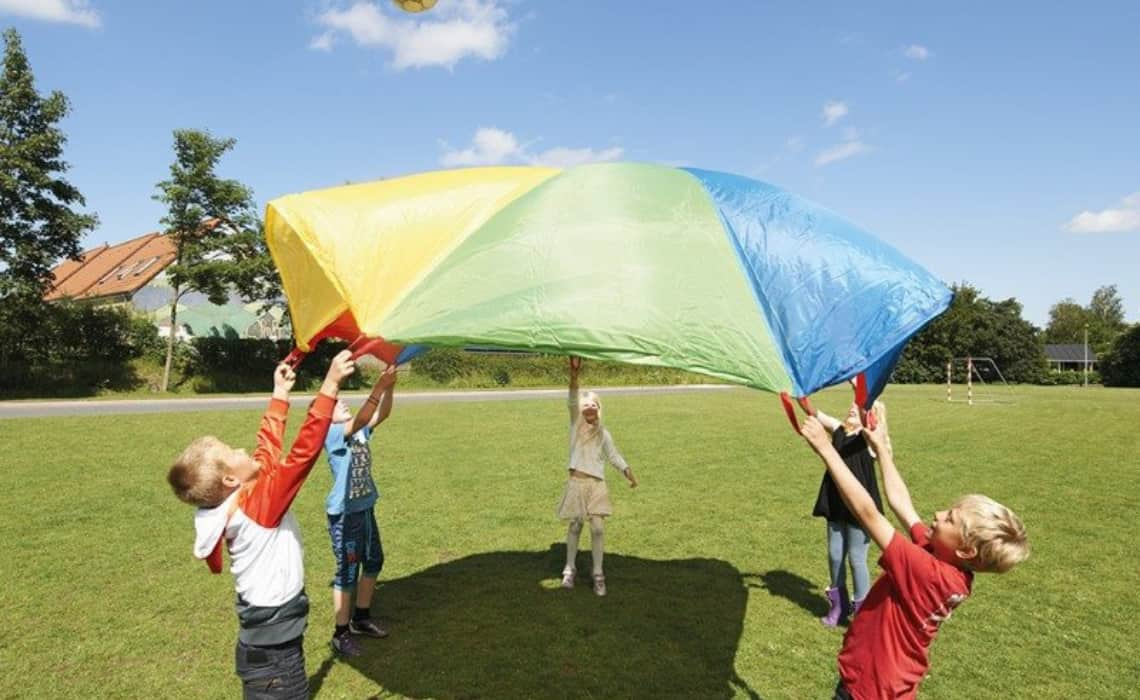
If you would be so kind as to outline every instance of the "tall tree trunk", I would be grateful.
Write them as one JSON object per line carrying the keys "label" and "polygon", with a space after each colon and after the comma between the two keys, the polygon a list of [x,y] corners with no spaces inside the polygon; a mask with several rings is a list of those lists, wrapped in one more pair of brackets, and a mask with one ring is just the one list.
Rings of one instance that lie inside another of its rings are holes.
{"label": "tall tree trunk", "polygon": [[174,350],[174,345],[176,341],[177,331],[177,307],[180,296],[180,290],[175,286],[171,305],[170,322],[170,330],[168,337],[167,349],[161,386],[161,392],[165,393],[168,389]]}

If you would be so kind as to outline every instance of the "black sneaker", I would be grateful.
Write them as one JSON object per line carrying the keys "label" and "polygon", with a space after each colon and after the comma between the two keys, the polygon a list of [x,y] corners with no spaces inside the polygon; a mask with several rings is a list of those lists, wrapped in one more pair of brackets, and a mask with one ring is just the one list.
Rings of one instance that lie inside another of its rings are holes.
{"label": "black sneaker", "polygon": [[376,638],[385,638],[389,636],[389,630],[380,623],[370,618],[362,620],[350,620],[349,625],[349,631],[353,634],[361,635]]}
{"label": "black sneaker", "polygon": [[349,635],[349,633],[345,632],[332,638],[330,644],[335,653],[343,657],[356,657],[362,654],[362,649],[358,642]]}

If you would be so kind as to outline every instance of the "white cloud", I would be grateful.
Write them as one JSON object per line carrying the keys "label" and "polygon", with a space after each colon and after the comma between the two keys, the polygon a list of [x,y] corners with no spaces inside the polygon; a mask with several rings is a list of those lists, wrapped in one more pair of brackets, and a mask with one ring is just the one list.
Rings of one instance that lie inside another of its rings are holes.
{"label": "white cloud", "polygon": [[785,149],[790,152],[796,153],[802,150],[804,145],[801,137],[793,136],[785,140]]}
{"label": "white cloud", "polygon": [[904,49],[904,54],[909,58],[920,61],[925,61],[930,57],[931,53],[927,47],[916,44],[912,44]]}
{"label": "white cloud", "polygon": [[525,149],[519,143],[512,133],[494,128],[478,128],[474,136],[470,147],[460,150],[448,150],[442,156],[441,163],[447,167],[482,165],[499,165],[511,160],[520,160],[525,153]]}
{"label": "white cloud", "polygon": [[815,159],[815,166],[820,167],[835,162],[851,158],[871,151],[872,147],[862,141],[854,140],[839,144],[820,152]]}
{"label": "white cloud", "polygon": [[398,70],[436,66],[451,69],[460,61],[468,57],[491,61],[505,54],[509,39],[516,27],[498,0],[451,0],[439,4],[432,10],[412,18],[381,12],[376,2],[358,0],[346,8],[329,10],[316,17],[316,23],[325,29],[325,33],[313,39],[310,48],[330,51],[335,36],[342,34],[349,36],[358,46],[384,49],[391,52],[391,65]]}
{"label": "white cloud", "polygon": [[332,51],[334,40],[334,36],[333,32],[329,31],[315,37],[311,41],[308,47],[315,50],[328,51]]}
{"label": "white cloud", "polygon": [[901,71],[896,74],[895,78],[896,82],[901,83],[905,82],[911,77],[912,73],[908,71]]}
{"label": "white cloud", "polygon": [[1086,210],[1073,217],[1064,227],[1068,232],[1082,234],[1131,232],[1140,231],[1140,191],[1122,198],[1121,203],[1122,207],[1106,209],[1096,212]]}
{"label": "white cloud", "polygon": [[520,143],[513,133],[501,129],[484,127],[477,130],[469,147],[461,149],[451,149],[444,143],[445,151],[439,160],[443,166],[450,167],[522,163],[532,165],[554,167],[570,167],[587,163],[618,160],[623,154],[625,149],[616,146],[602,149],[557,147],[538,152],[532,152],[528,144]]}
{"label": "white cloud", "polygon": [[830,127],[849,113],[849,109],[845,102],[839,101],[829,101],[823,106],[822,114],[825,126]]}
{"label": "white cloud", "polygon": [[616,146],[604,149],[555,147],[532,156],[526,161],[533,165],[566,168],[587,163],[614,161],[620,159],[624,152],[624,148]]}
{"label": "white cloud", "polygon": [[35,19],[53,22],[77,24],[91,28],[98,28],[101,24],[101,19],[97,11],[90,7],[88,0],[0,0],[0,14],[10,14]]}

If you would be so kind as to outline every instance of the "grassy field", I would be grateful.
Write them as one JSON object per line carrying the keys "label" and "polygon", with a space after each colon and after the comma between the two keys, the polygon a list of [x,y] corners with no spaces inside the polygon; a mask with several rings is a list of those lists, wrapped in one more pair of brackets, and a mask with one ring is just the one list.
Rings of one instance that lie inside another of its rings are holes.
{"label": "grassy field", "polygon": [[[823,523],[809,516],[822,469],[790,431],[772,395],[744,391],[608,399],[606,421],[643,484],[634,492],[610,476],[616,512],[607,529],[609,597],[597,600],[584,583],[571,593],[557,589],[565,530],[552,514],[564,480],[566,413],[561,401],[401,405],[373,440],[382,496],[378,511],[387,557],[374,608],[393,628],[389,640],[365,640],[366,656],[350,662],[334,661],[328,651],[331,561],[322,507],[330,477],[322,460],[294,506],[306,537],[306,578],[313,604],[305,653],[316,698],[830,698],[841,632],[820,627],[826,567]],[[252,445],[257,412],[214,413],[0,421],[0,674],[0,697],[237,697],[241,686],[232,673],[232,578],[212,575],[190,556],[192,510],[173,499],[163,479],[172,457],[192,438],[208,432],[239,445]],[[943,627],[932,651],[933,671],[919,696],[933,698],[1132,698],[1140,684],[1140,593],[1136,553],[1140,504],[1140,391],[1021,388],[1016,403],[984,406],[947,405],[939,387],[892,387],[888,392],[896,456],[921,512],[927,513],[966,492],[984,492],[1016,508],[1029,528],[1034,555],[1007,576],[980,576],[973,596]],[[822,408],[841,411],[849,394],[834,391],[817,398]]]}

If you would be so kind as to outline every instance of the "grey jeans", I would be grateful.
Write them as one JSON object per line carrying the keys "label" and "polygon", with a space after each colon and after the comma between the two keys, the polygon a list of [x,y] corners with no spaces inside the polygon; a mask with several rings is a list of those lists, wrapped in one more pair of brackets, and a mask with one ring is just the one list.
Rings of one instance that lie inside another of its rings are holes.
{"label": "grey jeans", "polygon": [[310,697],[303,651],[303,638],[299,637],[289,642],[273,646],[250,646],[239,641],[235,648],[235,659],[236,673],[243,681],[243,699],[248,700],[306,700]]}

